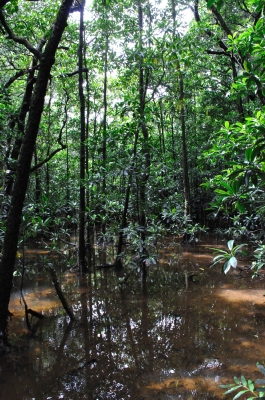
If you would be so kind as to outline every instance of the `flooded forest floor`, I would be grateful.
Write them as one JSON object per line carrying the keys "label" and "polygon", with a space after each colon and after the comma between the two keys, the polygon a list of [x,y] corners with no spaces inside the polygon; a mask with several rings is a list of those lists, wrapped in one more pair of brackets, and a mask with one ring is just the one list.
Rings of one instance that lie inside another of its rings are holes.
{"label": "flooded forest floor", "polygon": [[[111,268],[92,269],[90,273],[82,276],[77,272],[65,267],[63,261],[57,261],[57,273],[62,289],[78,321],[70,323],[52,285],[51,278],[40,259],[30,267],[24,279],[23,293],[29,308],[44,315],[35,334],[29,336],[25,320],[24,307],[18,287],[20,279],[15,277],[10,309],[14,315],[9,324],[9,337],[13,346],[9,354],[0,357],[0,398],[4,400],[83,399],[97,400],[114,399],[154,399],[158,400],[181,399],[222,399],[224,390],[218,385],[233,382],[233,376],[257,379],[262,377],[256,367],[256,362],[265,362],[265,291],[263,275],[256,279],[252,279],[252,271],[235,269],[226,275],[221,273],[221,266],[209,267],[213,258],[213,251],[209,248],[221,246],[223,242],[200,241],[197,246],[182,246],[180,241],[171,237],[158,245],[156,264],[150,264],[146,278],[135,262],[128,259],[124,269],[118,272]],[[26,263],[32,264],[32,252],[28,251]],[[238,264],[242,267],[251,263],[245,259]],[[112,249],[108,247],[107,262],[112,255]],[[105,249],[96,249],[99,259]],[[41,256],[41,251],[33,249],[34,254]]]}

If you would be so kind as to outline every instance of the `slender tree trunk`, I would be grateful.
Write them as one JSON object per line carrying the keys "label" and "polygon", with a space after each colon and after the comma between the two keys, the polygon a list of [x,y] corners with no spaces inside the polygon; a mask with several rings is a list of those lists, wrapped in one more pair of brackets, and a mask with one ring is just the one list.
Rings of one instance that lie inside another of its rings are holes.
{"label": "slender tree trunk", "polygon": [[[14,160],[18,160],[24,134],[25,128],[25,123],[28,111],[30,106],[35,82],[36,82],[35,71],[37,64],[37,58],[33,56],[33,59],[30,70],[28,74],[26,86],[25,91],[23,98],[21,107],[18,114],[15,119],[16,130],[14,144],[11,153],[10,158],[14,165]],[[6,190],[6,194],[11,195],[15,176],[15,171],[13,165],[7,165],[7,173],[6,180],[7,178]],[[45,43],[43,39],[38,46],[38,50],[41,51]],[[6,157],[9,158],[9,153]]]}
{"label": "slender tree trunk", "polygon": [[[139,221],[140,225],[144,228],[146,224],[146,185],[149,177],[150,167],[150,159],[149,138],[149,134],[148,129],[145,122],[145,100],[147,85],[148,83],[144,76],[144,68],[143,61],[144,63],[142,34],[143,28],[143,19],[142,0],[138,0],[138,17],[139,39],[139,55],[140,53],[139,60],[139,121],[140,129],[143,135],[143,146],[142,151],[144,159],[143,167],[141,173],[141,177],[139,181]],[[141,234],[142,240],[145,240],[145,233],[143,228]]]}
{"label": "slender tree trunk", "polygon": [[165,155],[166,150],[165,149],[165,144],[164,123],[163,106],[162,99],[160,100],[159,101],[160,118],[161,124],[161,136],[160,134],[161,140],[161,150],[163,155]]}
{"label": "slender tree trunk", "polygon": [[188,160],[187,156],[186,135],[185,113],[184,100],[184,91],[183,78],[182,73],[180,67],[179,68],[179,98],[181,105],[181,113],[180,118],[181,122],[182,142],[182,160],[183,176],[184,198],[185,203],[184,210],[185,215],[190,215],[190,186],[189,179]]}
{"label": "slender tree trunk", "polygon": [[85,245],[85,213],[86,209],[85,190],[85,155],[86,151],[85,144],[86,131],[85,122],[85,103],[83,87],[83,57],[84,35],[84,8],[85,2],[84,0],[80,6],[80,24],[79,47],[79,88],[80,110],[80,172],[80,200],[79,223],[79,261],[82,272],[86,272],[86,267],[85,256],[86,252]]}
{"label": "slender tree trunk", "polygon": [[[90,88],[88,70],[86,62],[86,45],[85,30],[84,32],[84,63],[85,67],[86,93],[87,93],[86,100],[86,128],[85,135],[86,139],[85,156],[85,167],[87,180],[89,180],[90,173],[89,158],[89,148],[88,144],[89,140],[90,118]],[[88,211],[87,214],[86,240],[87,255],[88,259],[88,264],[91,268],[92,258],[92,241],[93,225],[92,220],[90,216],[90,212]],[[86,198],[87,210],[90,209],[91,197],[90,191],[87,185],[86,192]]]}
{"label": "slender tree trunk", "polygon": [[133,158],[131,163],[131,167],[129,171],[129,175],[128,182],[126,189],[125,196],[124,204],[121,221],[119,236],[119,239],[117,253],[116,264],[120,264],[119,258],[118,257],[122,250],[123,236],[123,230],[127,225],[127,215],[129,204],[130,195],[133,176],[135,164],[135,160],[137,149],[138,138],[139,134],[138,130],[137,128],[135,135],[134,141]]}
{"label": "slender tree trunk", "polygon": [[65,136],[66,156],[66,202],[69,203],[70,199],[69,177],[69,170],[70,172],[69,163],[69,158],[68,139],[68,110],[67,105],[69,100],[69,96],[68,93],[64,87],[65,98],[66,97],[64,108],[65,120]]}
{"label": "slender tree trunk", "polygon": [[51,69],[54,63],[55,55],[64,30],[66,26],[67,20],[73,0],[63,0],[52,29],[51,34],[46,47],[40,58],[39,70],[29,111],[28,120],[18,162],[18,165],[11,204],[7,221],[6,231],[4,240],[2,257],[0,265],[0,333],[2,342],[7,344],[8,308],[13,279],[13,273],[15,264],[20,225],[23,205],[28,183],[32,158],[34,151],[37,136],[43,110],[45,97]]}
{"label": "slender tree trunk", "polygon": [[103,236],[106,232],[106,224],[105,220],[106,208],[106,181],[107,159],[107,110],[108,106],[107,101],[107,89],[108,79],[107,75],[108,69],[108,34],[106,31],[105,39],[105,43],[104,64],[104,77],[103,100],[103,106],[104,110],[103,119],[103,129],[102,152],[102,159],[103,175],[102,192],[103,190],[104,203],[105,209],[104,207],[103,214],[104,218],[102,224],[102,230]]}
{"label": "slender tree trunk", "polygon": [[[181,112],[180,116],[182,137],[181,135],[182,151],[182,159],[183,177],[184,199],[185,204],[184,205],[184,214],[189,216],[190,212],[190,185],[189,181],[188,160],[187,156],[186,135],[185,110],[184,101],[185,101],[184,88],[183,76],[179,60],[177,58],[176,63],[178,76],[179,88],[179,99]],[[172,0],[172,9],[173,31],[173,40],[175,36],[176,17],[175,4],[175,0]]]}
{"label": "slender tree trunk", "polygon": [[[35,200],[37,204],[40,202],[41,198],[41,181],[40,172],[38,168],[35,172]],[[36,166],[38,163],[37,152],[35,147],[34,156],[34,162]]]}
{"label": "slender tree trunk", "polygon": [[173,117],[174,112],[172,112],[171,123],[171,134],[172,152],[172,156],[174,172],[173,178],[174,176],[174,181],[178,180],[177,179],[176,173],[177,163],[176,149],[175,144],[175,140],[174,123],[174,115]]}

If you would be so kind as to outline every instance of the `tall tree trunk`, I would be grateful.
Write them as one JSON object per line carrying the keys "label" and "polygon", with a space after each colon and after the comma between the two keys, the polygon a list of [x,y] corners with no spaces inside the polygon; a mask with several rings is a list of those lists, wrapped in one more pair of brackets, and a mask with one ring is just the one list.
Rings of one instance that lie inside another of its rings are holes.
{"label": "tall tree trunk", "polygon": [[[34,85],[36,81],[35,72],[38,61],[34,55],[32,62],[31,67],[28,74],[26,86],[22,102],[21,107],[17,116],[15,117],[13,122],[16,127],[15,137],[10,157],[14,165],[14,160],[18,160],[20,150],[25,129],[25,123],[27,115],[31,102]],[[7,165],[6,186],[6,194],[10,195],[12,194],[13,184],[15,176],[15,168],[11,165]],[[45,44],[45,40],[41,40],[41,41],[37,48],[40,52]],[[7,154],[8,159],[9,154]]]}
{"label": "tall tree trunk", "polygon": [[[188,160],[187,156],[186,135],[185,112],[185,108],[184,103],[185,99],[184,92],[184,88],[183,75],[181,69],[180,63],[178,57],[176,61],[176,66],[178,75],[179,89],[179,98],[181,114],[180,113],[181,128],[182,136],[181,134],[182,152],[182,159],[183,177],[184,199],[185,204],[184,205],[184,214],[189,216],[190,212],[190,185],[189,181]],[[173,41],[175,37],[176,16],[175,5],[175,0],[172,0],[172,9],[173,31]]]}
{"label": "tall tree trunk", "polygon": [[160,135],[160,140],[161,150],[164,158],[165,152],[166,154],[165,143],[165,136],[164,129],[165,131],[164,122],[164,113],[162,99],[160,99],[159,102],[160,119],[161,127],[160,125],[161,130]]}
{"label": "tall tree trunk", "polygon": [[137,146],[139,133],[138,128],[137,129],[135,134],[134,143],[133,156],[131,164],[131,168],[129,170],[129,174],[128,183],[126,188],[124,204],[122,215],[120,228],[119,235],[119,239],[117,253],[116,263],[117,265],[121,265],[120,261],[119,256],[122,250],[123,236],[123,230],[127,225],[127,215],[129,204],[130,195],[133,176],[135,164],[135,159],[137,150]]}
{"label": "tall tree trunk", "polygon": [[82,272],[86,272],[86,267],[85,256],[86,252],[85,245],[85,213],[86,209],[85,190],[85,157],[86,153],[85,142],[86,135],[85,118],[85,103],[83,87],[83,61],[84,31],[84,10],[85,0],[80,5],[80,23],[79,46],[79,87],[80,109],[80,171],[80,200],[79,223],[79,262]]}
{"label": "tall tree trunk", "polygon": [[[144,228],[146,224],[146,185],[149,178],[150,166],[149,134],[148,129],[145,122],[145,99],[148,82],[147,76],[145,80],[144,72],[144,68],[143,61],[144,63],[143,46],[142,34],[143,28],[143,19],[142,0],[138,0],[138,17],[139,39],[139,103],[139,123],[140,129],[143,135],[143,146],[142,151],[144,159],[143,168],[139,182],[139,196],[140,200],[139,205],[139,224]],[[145,232],[142,228],[141,233],[142,240],[145,240]]]}
{"label": "tall tree trunk", "polygon": [[[108,108],[107,99],[107,89],[108,79],[107,75],[108,69],[108,34],[106,31],[105,39],[105,43],[104,64],[104,77],[103,100],[103,106],[104,110],[103,119],[103,129],[102,152],[102,159],[103,175],[102,192],[103,190],[104,206],[103,215],[102,230],[103,236],[106,232],[106,224],[105,220],[106,208],[106,181],[107,159],[107,106]],[[105,13],[108,10],[104,10]]]}
{"label": "tall tree trunk", "polygon": [[[90,172],[89,163],[89,148],[88,143],[89,139],[90,119],[90,87],[88,71],[86,60],[86,39],[85,35],[86,31],[84,29],[84,62],[85,68],[86,94],[87,92],[86,99],[86,128],[85,135],[86,139],[85,158],[85,166],[87,181],[89,181]],[[86,244],[88,263],[89,267],[91,267],[92,261],[92,242],[93,224],[89,210],[87,214],[86,238]],[[91,198],[90,190],[87,184],[86,191],[86,200],[87,210],[91,209],[90,208]]]}
{"label": "tall tree trunk", "polygon": [[[37,204],[40,203],[41,199],[41,181],[40,172],[38,168],[35,172],[35,201]],[[38,164],[37,151],[35,147],[34,156],[34,162],[36,166]]]}
{"label": "tall tree trunk", "polygon": [[190,215],[190,190],[188,160],[187,156],[186,135],[185,113],[184,98],[184,88],[182,72],[179,65],[178,73],[179,71],[179,98],[181,106],[181,113],[180,117],[181,123],[181,129],[182,135],[181,139],[182,147],[182,159],[183,177],[184,199],[185,203],[184,210],[185,216]]}
{"label": "tall tree trunk", "polygon": [[5,344],[7,343],[8,309],[13,279],[13,274],[15,263],[23,205],[27,188],[29,178],[31,163],[39,127],[43,110],[45,97],[51,69],[54,63],[55,55],[67,22],[68,17],[73,0],[63,0],[52,29],[51,34],[46,47],[40,58],[39,70],[29,111],[28,120],[18,162],[17,174],[15,180],[12,199],[8,217],[5,236],[4,240],[2,257],[0,265],[0,329],[1,341]]}

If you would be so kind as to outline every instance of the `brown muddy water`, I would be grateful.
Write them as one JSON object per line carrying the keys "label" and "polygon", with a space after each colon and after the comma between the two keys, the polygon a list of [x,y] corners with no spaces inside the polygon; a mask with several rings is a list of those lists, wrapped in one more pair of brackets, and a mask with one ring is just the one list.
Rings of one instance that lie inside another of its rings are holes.
{"label": "brown muddy water", "polygon": [[[13,347],[10,353],[0,358],[0,398],[4,400],[81,399],[103,400],[108,399],[158,400],[189,399],[222,399],[224,390],[218,385],[232,382],[235,375],[253,379],[262,378],[255,363],[265,361],[265,291],[263,278],[252,280],[250,271],[231,271],[226,276],[220,273],[220,267],[209,268],[212,258],[210,247],[217,247],[216,243],[209,244],[209,240],[194,247],[181,245],[177,240],[169,246],[168,241],[160,245],[157,263],[149,267],[146,280],[133,261],[118,273],[114,269],[94,270],[85,276],[72,272],[61,263],[58,273],[62,288],[78,320],[71,325],[57,297],[49,276],[39,263],[38,268],[31,269],[24,284],[24,294],[28,307],[45,315],[35,335],[28,335],[19,290],[14,288],[9,310],[14,314],[10,323],[10,337]],[[126,284],[120,284],[123,277],[127,277]],[[250,262],[244,261],[242,267]],[[14,284],[19,284],[16,278]]]}

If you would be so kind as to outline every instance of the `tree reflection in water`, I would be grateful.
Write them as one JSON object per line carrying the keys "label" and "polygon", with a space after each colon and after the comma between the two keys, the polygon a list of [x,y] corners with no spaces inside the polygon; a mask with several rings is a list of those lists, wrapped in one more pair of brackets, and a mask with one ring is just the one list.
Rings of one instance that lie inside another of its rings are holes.
{"label": "tree reflection in water", "polygon": [[[264,300],[262,282],[251,280],[251,273],[223,276],[219,271],[207,268],[212,258],[211,253],[203,243],[195,248],[182,248],[178,244],[160,250],[157,264],[149,267],[146,276],[141,270],[131,269],[129,263],[122,272],[111,269],[94,269],[87,277],[68,272],[61,274],[60,279],[64,291],[73,309],[78,322],[70,323],[56,297],[49,280],[49,275],[40,274],[38,280],[28,281],[25,287],[25,296],[30,306],[44,313],[46,317],[42,326],[33,339],[27,336],[23,312],[15,291],[9,308],[15,315],[10,325],[10,339],[15,346],[9,354],[0,359],[1,373],[0,387],[3,399],[138,399],[222,399],[222,393],[218,385],[230,382],[234,375],[241,373],[255,379],[255,363],[265,359],[264,340],[264,319],[258,318]],[[126,283],[119,283],[130,273]]]}

